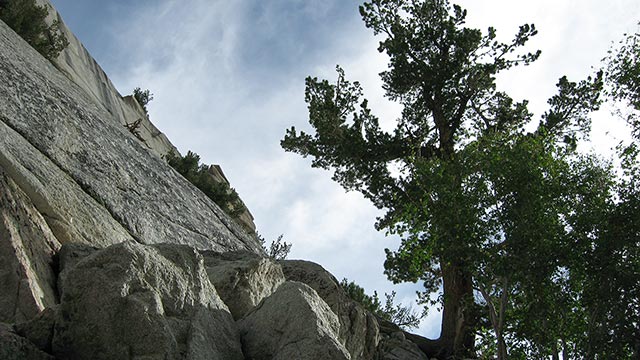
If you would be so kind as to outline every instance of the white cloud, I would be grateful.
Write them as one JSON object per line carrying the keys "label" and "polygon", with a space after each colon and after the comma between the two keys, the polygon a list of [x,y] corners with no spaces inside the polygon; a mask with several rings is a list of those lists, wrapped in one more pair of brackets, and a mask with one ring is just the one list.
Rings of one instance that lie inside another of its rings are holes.
{"label": "white cloud", "polygon": [[[397,249],[398,238],[386,238],[372,228],[379,211],[357,193],[346,193],[331,180],[329,172],[310,168],[310,162],[280,150],[279,143],[287,127],[308,128],[304,92],[304,76],[310,75],[335,79],[335,64],[342,64],[350,80],[360,80],[373,110],[388,129],[399,114],[400,107],[385,100],[378,73],[386,68],[386,58],[377,52],[377,41],[358,19],[355,1],[350,13],[336,13],[336,7],[346,5],[342,2],[277,1],[256,4],[249,1],[174,0],[156,2],[154,6],[132,7],[114,25],[118,69],[110,74],[118,87],[125,93],[137,86],[151,89],[156,98],[149,106],[152,120],[182,151],[195,150],[207,162],[219,163],[254,215],[260,231],[269,241],[284,232],[286,241],[294,243],[292,255],[319,262],[339,278],[348,276],[370,291],[378,289],[379,295],[397,288],[398,298],[409,301],[420,287],[412,284],[394,287],[383,276],[384,247]],[[530,49],[543,49],[543,55],[537,64],[500,76],[500,84],[516,98],[528,98],[538,116],[545,108],[546,99],[554,93],[556,79],[564,73],[576,78],[584,77],[606,52],[610,42],[617,39],[638,20],[633,17],[640,13],[640,3],[634,0],[617,0],[603,5],[601,1],[545,1],[532,2],[463,0],[461,4],[469,9],[469,24],[483,28],[493,24],[506,41],[524,22],[535,22],[540,33],[531,43]],[[432,311],[420,329],[424,335],[437,336],[439,331],[439,314]],[[280,10],[287,4],[300,11],[284,13]],[[306,18],[296,21],[289,18],[297,14]]]}

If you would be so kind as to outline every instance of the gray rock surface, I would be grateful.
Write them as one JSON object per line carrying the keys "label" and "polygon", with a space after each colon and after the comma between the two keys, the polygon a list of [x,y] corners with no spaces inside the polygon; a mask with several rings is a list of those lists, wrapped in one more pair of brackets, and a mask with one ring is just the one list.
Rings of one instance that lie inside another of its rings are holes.
{"label": "gray rock surface", "polygon": [[73,242],[81,242],[104,246],[133,239],[127,230],[118,223],[104,207],[82,189],[80,185],[48,158],[39,151],[24,138],[6,124],[0,114],[0,166],[3,170],[18,186],[26,195],[44,219],[56,238],[60,243]]}
{"label": "gray rock surface", "polygon": [[0,323],[0,359],[5,360],[53,360],[55,358],[39,350],[36,346],[26,339],[17,335],[9,325]]}
{"label": "gray rock surface", "polygon": [[133,242],[126,242],[96,251],[75,263],[69,261],[60,276],[61,299],[52,342],[52,353],[59,358],[106,359],[144,358],[151,359],[243,359],[237,330],[227,307],[220,299],[207,277],[203,259],[194,248],[172,244],[142,245]]}
{"label": "gray rock surface", "polygon": [[408,333],[395,324],[385,319],[377,318],[379,326],[381,338],[376,353],[375,360],[429,360],[429,357],[421,350],[419,344],[413,341],[423,342],[423,345],[432,346],[432,344],[424,344],[424,342],[436,342],[414,334]]}
{"label": "gray rock surface", "polygon": [[406,339],[402,331],[401,331],[390,334],[383,334],[381,337],[376,356],[376,360],[429,360],[426,354],[423,353],[416,344]]}
{"label": "gray rock surface", "polygon": [[276,292],[262,302],[239,323],[241,333],[243,350],[246,359],[257,360],[290,360],[294,359],[329,360],[350,359],[349,353],[337,340],[340,325],[336,316],[315,291],[306,285],[298,282],[286,282],[278,288]]}
{"label": "gray rock surface", "polygon": [[56,312],[57,306],[45,309],[34,318],[26,322],[19,323],[14,325],[15,332],[19,335],[24,337],[30,341],[39,349],[47,353],[51,353],[51,342],[53,338],[55,322],[57,314]]}
{"label": "gray rock surface", "polygon": [[[49,0],[36,0],[38,4],[48,7],[49,11],[48,22],[58,21],[60,29],[69,41],[69,46],[63,50],[55,62],[57,68],[82,89],[99,104],[112,115],[115,120],[123,126],[141,120],[137,130],[143,140],[143,145],[160,157],[170,152],[179,153],[177,149],[167,138],[150,120],[145,112],[132,95],[122,97],[111,81],[96,61],[88,52],[79,40],[69,29],[60,15],[51,4]],[[248,209],[240,215],[238,219],[242,224],[255,231],[254,218]],[[216,165],[212,168],[220,180],[229,184],[220,167]]]}
{"label": "gray rock surface", "polygon": [[339,335],[340,340],[350,353],[352,359],[368,360],[373,358],[380,338],[378,324],[374,316],[366,311],[358,304],[350,299],[342,289],[335,277],[319,265],[312,262],[297,260],[280,261],[287,281],[298,281],[306,284],[315,290],[337,315],[341,325]]}
{"label": "gray rock surface", "polygon": [[[257,231],[256,230],[256,226],[254,222],[254,218],[245,203],[240,198],[240,201],[244,207],[244,211],[235,219],[246,228],[253,232]],[[233,187],[225,175],[221,167],[214,164],[209,167],[209,173],[216,182],[227,184],[231,188]]]}
{"label": "gray rock surface", "polygon": [[[13,149],[11,144],[28,143],[46,158],[99,204],[138,241],[144,243],[172,242],[191,245],[197,248],[223,251],[245,249],[261,253],[261,247],[255,238],[247,234],[214,203],[146,148],[115,120],[112,115],[30,47],[4,24],[0,22],[0,113],[0,123],[5,130],[0,139],[0,153],[12,155],[16,168],[30,169],[26,160],[17,154],[22,148]],[[18,186],[24,186],[17,179]]]}
{"label": "gray rock surface", "polygon": [[52,256],[60,245],[49,229],[44,219],[27,196],[0,167],[0,322],[15,322],[24,321],[33,317],[46,307],[56,303],[55,284],[56,280],[52,264]]}
{"label": "gray rock surface", "polygon": [[140,133],[145,140],[145,146],[159,156],[176,149],[162,132],[157,129],[149,120],[142,108],[131,96],[122,97],[104,71],[88,52],[79,40],[65,24],[61,16],[54,8],[49,0],[35,0],[40,5],[47,6],[49,10],[48,22],[59,21],[59,27],[69,41],[69,46],[63,50],[55,62],[58,69],[82,89],[98,104],[111,114],[113,120],[122,125],[132,123],[138,119],[142,119],[141,125],[139,129]]}
{"label": "gray rock surface", "polygon": [[209,278],[223,300],[227,305],[233,316],[236,320],[241,318],[254,308],[261,301],[272,294],[285,280],[281,266],[270,259],[259,257],[252,253],[244,251],[217,253],[209,251],[203,251],[202,253]]}
{"label": "gray rock surface", "polygon": [[378,356],[375,360],[429,360],[429,358],[419,349],[417,345],[410,341],[405,339],[391,338],[383,338],[380,343]]}

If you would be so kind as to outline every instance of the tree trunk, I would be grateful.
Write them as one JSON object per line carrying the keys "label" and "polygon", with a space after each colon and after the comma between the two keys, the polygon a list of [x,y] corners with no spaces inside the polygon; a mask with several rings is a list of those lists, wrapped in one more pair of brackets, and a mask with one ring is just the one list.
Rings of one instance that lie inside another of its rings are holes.
{"label": "tree trunk", "polygon": [[554,340],[554,342],[552,346],[552,360],[560,360],[559,351],[556,340]]}
{"label": "tree trunk", "polygon": [[453,356],[455,359],[469,357],[475,357],[475,332],[474,334],[476,319],[474,306],[472,279],[471,275],[463,270],[461,266],[453,264],[447,264],[443,263],[442,267],[443,279],[443,288],[444,302],[441,329],[441,334],[439,340],[443,354],[440,354],[446,358]]}
{"label": "tree trunk", "polygon": [[508,355],[503,333],[505,314],[508,299],[509,289],[509,282],[507,278],[503,278],[502,282],[503,284],[503,291],[500,297],[500,302],[497,310],[493,300],[490,294],[482,284],[478,283],[478,289],[483,297],[487,305],[490,319],[497,341],[497,360],[508,360]]}

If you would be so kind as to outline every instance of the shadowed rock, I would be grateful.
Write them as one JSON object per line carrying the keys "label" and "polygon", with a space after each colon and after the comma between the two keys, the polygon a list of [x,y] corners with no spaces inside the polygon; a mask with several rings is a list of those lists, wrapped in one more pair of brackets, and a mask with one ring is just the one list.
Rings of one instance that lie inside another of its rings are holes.
{"label": "shadowed rock", "polygon": [[17,335],[8,325],[0,323],[0,359],[7,360],[23,360],[27,359],[32,360],[55,360],[55,358],[39,350],[36,346],[26,339]]}
{"label": "shadowed rock", "polygon": [[204,258],[208,276],[223,300],[227,305],[233,316],[236,320],[241,318],[255,307],[260,301],[273,293],[285,280],[281,266],[270,259],[259,257],[252,253],[240,251],[225,253],[216,253],[209,251],[200,252]]}
{"label": "shadowed rock", "polygon": [[429,357],[420,349],[418,345],[409,339],[407,337],[418,337],[415,335],[409,334],[396,325],[386,320],[377,318],[380,328],[381,338],[378,347],[375,360],[429,360]]}
{"label": "shadowed rock", "polygon": [[349,351],[352,359],[359,359],[366,360],[373,359],[379,340],[378,324],[374,316],[368,312],[346,295],[335,277],[319,265],[308,261],[294,260],[280,261],[287,281],[298,281],[306,284],[315,290],[318,294],[330,307],[338,317],[340,323],[339,340]]}
{"label": "shadowed rock", "polygon": [[202,258],[196,250],[190,247],[167,244],[148,246],[127,242],[96,251],[62,271],[60,282],[61,298],[52,344],[52,351],[57,357],[66,358],[99,359],[137,358],[155,359],[243,359],[237,331],[226,306],[220,299],[207,277]]}
{"label": "shadowed rock", "polygon": [[336,316],[314,290],[304,284],[296,282],[286,282],[272,295],[264,300],[239,323],[241,333],[243,350],[246,358],[253,360],[285,360],[300,359],[329,360],[351,359],[349,353],[337,340],[340,325]]}
{"label": "shadowed rock", "polygon": [[27,196],[5,172],[0,167],[0,322],[18,322],[25,321],[33,317],[46,307],[54,305],[56,301],[55,285],[56,281],[54,271],[52,267],[52,255],[61,246],[51,232],[45,220]]}

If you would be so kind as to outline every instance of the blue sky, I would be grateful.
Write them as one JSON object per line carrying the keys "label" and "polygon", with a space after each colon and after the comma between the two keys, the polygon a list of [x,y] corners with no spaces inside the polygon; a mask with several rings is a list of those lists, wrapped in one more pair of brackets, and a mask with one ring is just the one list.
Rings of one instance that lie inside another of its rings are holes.
{"label": "blue sky", "polygon": [[[339,278],[345,277],[355,280],[369,291],[388,292],[395,289],[402,301],[410,302],[419,285],[393,286],[383,275],[384,247],[396,249],[399,239],[387,238],[373,229],[374,218],[380,213],[357,193],[347,193],[330,180],[331,173],[309,168],[310,161],[282,151],[279,144],[287,127],[308,128],[303,79],[309,75],[334,79],[335,64],[343,66],[349,78],[361,81],[372,108],[384,123],[392,124],[400,108],[384,99],[377,74],[386,67],[386,59],[376,51],[377,41],[361,22],[357,7],[361,1],[345,0],[165,0],[149,1],[51,0],[69,26],[102,66],[123,95],[138,86],[152,91],[156,98],[148,105],[151,119],[183,153],[193,149],[205,162],[219,164],[255,216],[259,232],[270,240],[283,233],[285,241],[293,243],[291,257],[317,261]],[[542,58],[530,67],[513,71],[499,78],[499,85],[517,99],[528,99],[538,117],[545,109],[545,102],[553,93],[557,79],[564,74],[577,80],[593,72],[592,66],[598,66],[612,41],[618,41],[624,32],[636,31],[640,15],[640,2],[633,0],[574,0],[511,1],[507,0],[465,0],[458,2],[469,10],[468,25],[481,28],[496,26],[499,35],[510,38],[522,23],[535,23],[540,33],[531,42],[530,50],[542,49]],[[598,149],[609,149],[626,133],[616,132],[620,125],[605,111],[595,116],[593,139]],[[418,332],[436,338],[439,332],[438,313],[434,308]]]}

